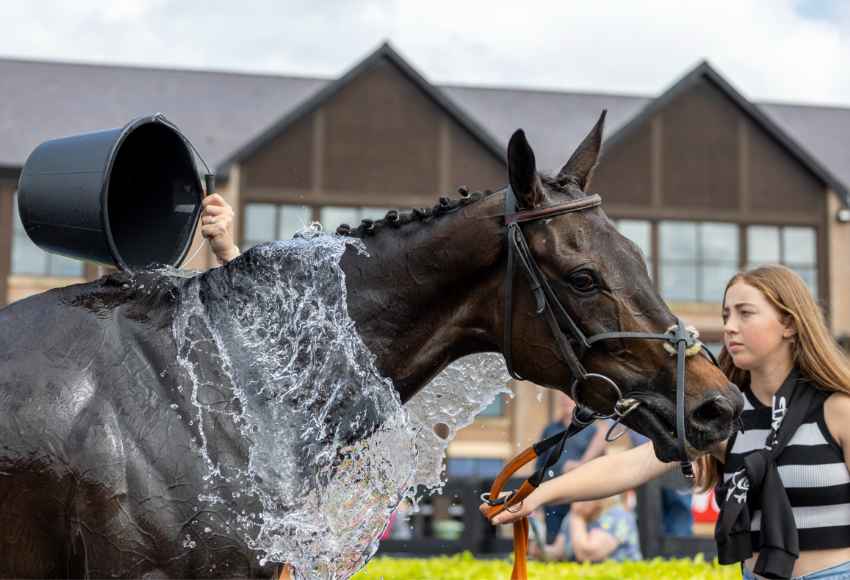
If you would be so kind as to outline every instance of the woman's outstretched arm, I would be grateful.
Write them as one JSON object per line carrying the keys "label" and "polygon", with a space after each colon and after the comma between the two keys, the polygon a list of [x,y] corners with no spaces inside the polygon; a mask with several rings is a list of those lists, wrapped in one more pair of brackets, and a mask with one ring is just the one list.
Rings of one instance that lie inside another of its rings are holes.
{"label": "woman's outstretched arm", "polygon": [[[608,497],[637,487],[661,475],[678,467],[678,462],[664,463],[657,459],[651,443],[647,443],[620,453],[603,456],[583,464],[563,475],[545,482],[525,499],[517,511],[506,510],[494,517],[491,521],[494,525],[506,524],[528,515],[540,506],[550,503],[567,503]],[[482,504],[480,508],[482,512],[488,508],[488,504]]]}

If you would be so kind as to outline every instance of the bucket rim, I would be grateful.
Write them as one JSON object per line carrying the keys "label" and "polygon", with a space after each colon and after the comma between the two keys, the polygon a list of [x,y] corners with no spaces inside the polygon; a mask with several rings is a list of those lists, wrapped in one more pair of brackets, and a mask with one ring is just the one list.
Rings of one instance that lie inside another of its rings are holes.
{"label": "bucket rim", "polygon": [[150,124],[160,124],[171,130],[179,139],[193,167],[193,173],[195,184],[200,195],[197,206],[191,219],[192,225],[191,231],[192,235],[188,236],[174,263],[168,265],[177,268],[181,265],[189,251],[194,240],[198,221],[201,211],[201,202],[203,198],[203,187],[195,165],[194,148],[178,128],[162,113],[159,112],[141,116],[132,120],[125,125],[109,151],[104,170],[104,178],[101,186],[100,197],[100,221],[105,235],[107,246],[115,264],[122,270],[128,272],[133,271],[120,254],[113,235],[109,218],[109,202],[108,197],[112,175],[112,170],[118,154],[125,140],[135,131],[142,126]]}

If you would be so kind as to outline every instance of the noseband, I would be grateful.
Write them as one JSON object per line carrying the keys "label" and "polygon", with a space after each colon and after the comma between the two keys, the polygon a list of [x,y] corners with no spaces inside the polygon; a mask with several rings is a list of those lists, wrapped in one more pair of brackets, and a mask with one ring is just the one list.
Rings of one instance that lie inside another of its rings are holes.
{"label": "noseband", "polygon": [[[511,376],[518,380],[524,380],[513,368],[512,358],[513,284],[518,263],[528,280],[536,305],[536,314],[544,318],[555,340],[562,359],[573,376],[570,393],[577,406],[572,420],[578,429],[567,435],[570,430],[564,431],[565,438],[598,419],[614,419],[606,437],[610,442],[614,428],[642,404],[640,397],[646,393],[632,393],[627,398],[614,380],[603,374],[588,372],[580,361],[598,343],[609,340],[634,339],[663,341],[665,348],[676,356],[676,424],[678,447],[682,471],[686,477],[693,478],[693,471],[686,452],[685,413],[685,362],[687,357],[703,352],[716,365],[716,361],[710,351],[698,341],[695,330],[687,327],[676,317],[676,324],[665,333],[625,332],[604,332],[588,337],[566,310],[530,251],[520,224],[599,207],[602,201],[600,196],[595,194],[575,200],[529,210],[518,210],[517,200],[512,188],[508,186],[505,193],[505,219],[508,253],[505,287],[505,322],[504,353],[507,368]],[[612,412],[607,414],[594,411],[581,404],[577,394],[580,386],[594,381],[604,385],[613,392],[615,398]],[[555,447],[563,449],[563,441],[553,443],[550,453],[553,465],[561,452],[552,457]]]}

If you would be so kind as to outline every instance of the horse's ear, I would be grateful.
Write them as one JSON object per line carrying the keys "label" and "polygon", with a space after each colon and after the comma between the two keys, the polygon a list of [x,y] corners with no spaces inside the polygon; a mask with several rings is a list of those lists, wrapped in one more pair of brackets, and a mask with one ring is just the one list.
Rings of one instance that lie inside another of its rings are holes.
{"label": "horse's ear", "polygon": [[537,173],[535,157],[522,129],[518,129],[512,136],[509,142],[507,156],[508,164],[509,182],[521,207],[530,208],[540,205],[543,200],[543,192],[541,183]]}
{"label": "horse's ear", "polygon": [[597,123],[584,139],[561,170],[557,178],[559,183],[564,184],[571,182],[575,183],[582,191],[586,191],[589,186],[593,172],[597,164],[602,142],[604,123],[607,111],[603,110]]}

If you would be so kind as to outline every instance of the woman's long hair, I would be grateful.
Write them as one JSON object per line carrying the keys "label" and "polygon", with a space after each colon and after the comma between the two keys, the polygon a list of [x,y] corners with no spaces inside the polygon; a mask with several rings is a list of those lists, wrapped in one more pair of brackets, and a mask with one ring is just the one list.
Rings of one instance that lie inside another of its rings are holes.
{"label": "woman's long hair", "polygon": [[[728,282],[724,291],[723,307],[728,289],[735,283],[742,282],[758,289],[775,308],[784,321],[792,321],[796,332],[793,338],[793,363],[803,376],[814,382],[818,387],[831,392],[839,391],[850,394],[850,362],[830,333],[825,322],[823,313],[812,294],[801,277],[791,269],[780,265],[765,265],[737,274]],[[697,459],[697,488],[704,491],[716,485],[720,476],[720,462],[710,454]],[[719,365],[730,381],[742,389],[750,388],[750,373],[734,366],[731,357],[724,346],[719,355]]]}

